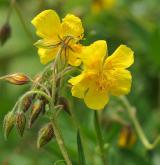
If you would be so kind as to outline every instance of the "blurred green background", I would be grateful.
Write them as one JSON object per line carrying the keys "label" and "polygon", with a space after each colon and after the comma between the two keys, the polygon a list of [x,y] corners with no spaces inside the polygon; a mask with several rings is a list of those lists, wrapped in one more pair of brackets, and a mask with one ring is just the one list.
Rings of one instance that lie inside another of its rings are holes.
{"label": "blurred green background", "polygon": [[[85,39],[82,44],[87,45],[99,39],[103,39],[107,41],[110,55],[120,44],[126,44],[134,50],[135,54],[135,62],[131,69],[133,78],[132,90],[128,97],[131,103],[137,107],[137,116],[148,138],[153,141],[160,132],[160,19],[160,9],[159,0],[108,0],[108,3],[104,5],[98,0],[26,0],[17,0],[17,5],[28,29],[31,33],[35,41],[37,40],[34,29],[30,22],[32,18],[42,10],[51,8],[57,11],[62,18],[69,12],[81,17],[85,30]],[[22,87],[11,85],[0,81],[0,165],[53,165],[56,160],[63,160],[62,156],[54,139],[43,148],[39,150],[36,149],[36,143],[37,133],[40,127],[45,123],[45,119],[41,118],[32,128],[26,130],[23,138],[20,138],[15,129],[10,135],[9,140],[5,141],[3,135],[2,123],[4,116],[14,105],[19,96],[29,89],[27,85]],[[109,146],[107,150],[109,165],[160,165],[160,151],[159,146],[152,151],[147,151],[138,138],[130,149],[125,148],[120,148],[118,145],[119,134],[123,126],[113,117],[116,115],[131,124],[130,120],[124,110],[120,105],[116,98],[112,98],[109,104],[104,111],[101,120],[104,139]],[[23,72],[33,77],[37,73],[45,67],[40,64],[36,49],[33,45],[30,38],[26,33],[19,17],[15,9],[13,8],[9,22],[11,27],[11,36],[5,44],[0,47],[0,76],[10,73]],[[86,108],[82,100],[72,97],[68,88],[64,91],[64,95],[70,99],[70,106],[81,126],[82,138],[87,165],[101,165],[97,149],[96,137],[93,122],[93,111]],[[76,128],[70,116],[65,113],[60,113],[59,122],[65,141],[67,147],[71,156],[74,165],[76,165],[78,160],[76,140]],[[4,0],[0,0],[0,23],[1,27],[5,23],[8,12],[10,8],[10,1]],[[65,164],[61,162],[56,164]]]}

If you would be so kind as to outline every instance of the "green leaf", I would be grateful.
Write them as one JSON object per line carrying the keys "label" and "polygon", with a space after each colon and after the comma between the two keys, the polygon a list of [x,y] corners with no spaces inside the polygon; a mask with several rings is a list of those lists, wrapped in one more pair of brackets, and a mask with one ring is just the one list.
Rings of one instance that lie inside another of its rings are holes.
{"label": "green leaf", "polygon": [[80,134],[78,129],[77,134],[77,141],[78,151],[79,163],[77,164],[82,165],[86,165],[84,153],[82,144]]}

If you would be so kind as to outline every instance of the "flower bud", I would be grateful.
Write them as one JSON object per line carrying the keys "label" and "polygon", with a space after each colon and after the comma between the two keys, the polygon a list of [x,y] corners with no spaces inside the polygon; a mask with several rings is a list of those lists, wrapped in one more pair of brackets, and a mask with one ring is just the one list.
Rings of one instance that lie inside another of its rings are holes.
{"label": "flower bud", "polygon": [[32,103],[32,96],[27,96],[29,97],[25,97],[22,104],[23,105],[22,108],[23,112],[27,112],[27,111],[30,107]]}
{"label": "flower bud", "polygon": [[54,132],[53,127],[51,123],[48,123],[48,124],[41,128],[38,134],[37,144],[37,148],[40,148],[49,142],[54,136]]}
{"label": "flower bud", "polygon": [[29,123],[29,128],[31,128],[31,127],[35,121],[37,119],[43,108],[43,101],[39,100],[38,100],[33,104],[31,113]]}
{"label": "flower bud", "polygon": [[46,105],[49,103],[48,100],[47,101],[45,97],[40,97],[40,100],[43,102],[42,107],[42,114],[45,114],[46,110]]}
{"label": "flower bud", "polygon": [[25,128],[26,122],[26,118],[23,112],[19,112],[21,113],[17,113],[16,116],[16,126],[18,131],[20,135],[20,136],[24,136],[23,135]]}
{"label": "flower bud", "polygon": [[46,111],[46,102],[44,100],[42,106],[42,112],[41,110],[42,114],[43,115],[44,115]]}
{"label": "flower bud", "polygon": [[6,23],[1,27],[0,32],[0,40],[2,46],[6,41],[7,41],[11,34],[11,29],[9,24],[7,23]]}
{"label": "flower bud", "polygon": [[63,106],[63,110],[66,111],[70,116],[70,111],[69,108],[70,110],[68,100],[64,97],[59,97],[59,104]]}
{"label": "flower bud", "polygon": [[129,149],[133,147],[132,146],[136,143],[136,135],[132,127],[130,125],[128,126],[124,126],[121,130],[119,136],[118,142],[118,146],[121,148],[125,148]]}
{"label": "flower bud", "polygon": [[21,73],[16,73],[14,74],[8,75],[4,77],[4,81],[5,80],[12,84],[19,85],[23,85],[28,83],[29,81],[29,79],[25,74]]}
{"label": "flower bud", "polygon": [[10,133],[14,126],[15,118],[15,116],[14,111],[13,113],[12,111],[8,113],[4,118],[3,125],[4,131],[4,135],[5,139],[7,139]]}

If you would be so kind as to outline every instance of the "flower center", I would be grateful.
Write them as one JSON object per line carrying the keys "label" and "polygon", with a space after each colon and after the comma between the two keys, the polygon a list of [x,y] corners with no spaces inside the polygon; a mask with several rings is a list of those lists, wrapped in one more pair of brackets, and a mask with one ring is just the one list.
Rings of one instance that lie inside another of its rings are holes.
{"label": "flower center", "polygon": [[71,36],[67,36],[62,38],[59,37],[60,41],[60,44],[65,48],[69,47],[70,43],[75,39]]}
{"label": "flower center", "polygon": [[109,92],[109,88],[110,90],[115,82],[114,81],[114,80],[111,75],[110,71],[107,72],[102,69],[104,68],[100,69],[101,70],[97,73],[96,80],[96,87],[98,87],[97,90],[102,91],[108,90]]}
{"label": "flower center", "polygon": [[107,81],[106,77],[103,73],[103,71],[101,71],[97,74],[96,79],[96,87],[98,87],[97,90],[100,91],[105,91],[103,90],[107,89]]}

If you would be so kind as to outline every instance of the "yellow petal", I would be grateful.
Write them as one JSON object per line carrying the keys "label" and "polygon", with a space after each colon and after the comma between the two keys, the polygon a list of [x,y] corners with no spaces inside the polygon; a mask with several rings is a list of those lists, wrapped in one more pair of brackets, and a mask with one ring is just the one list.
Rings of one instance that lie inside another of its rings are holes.
{"label": "yellow petal", "polygon": [[84,98],[84,100],[86,104],[90,109],[97,110],[102,110],[108,102],[109,101],[108,92],[106,91],[100,91],[95,88],[89,88],[89,89]]}
{"label": "yellow petal", "polygon": [[61,25],[61,37],[70,36],[72,36],[76,38],[78,37],[80,40],[83,36],[84,30],[80,18],[77,17],[71,14],[69,14],[64,17],[66,18],[63,18]]}
{"label": "yellow petal", "polygon": [[89,85],[89,82],[86,75],[84,74],[86,73],[81,73],[81,74],[75,77],[71,78],[68,82],[72,84],[73,86],[71,90],[72,95],[79,98],[84,98],[85,93]]}
{"label": "yellow petal", "polygon": [[81,60],[80,57],[81,59],[82,49],[82,45],[78,44],[75,44],[71,45],[71,48],[68,53],[68,63],[73,66],[79,66],[81,64]]}
{"label": "yellow petal", "polygon": [[123,94],[128,94],[130,92],[132,79],[131,73],[128,70],[124,69],[116,69],[118,70],[108,71],[108,73],[105,73],[109,75],[112,83],[110,88],[109,90],[112,95],[116,96],[125,95]]}
{"label": "yellow petal", "polygon": [[83,63],[85,68],[93,70],[99,70],[99,69],[102,65],[104,58],[105,55],[107,55],[107,45],[106,41],[102,40],[99,40],[95,42],[89,46],[84,47],[83,50],[83,54],[81,58],[81,59]]}
{"label": "yellow petal", "polygon": [[84,98],[85,94],[86,91],[88,87],[87,82],[86,84],[83,80],[83,82],[79,83],[72,87],[71,92],[73,97],[74,96],[80,98]]}
{"label": "yellow petal", "polygon": [[81,64],[81,60],[78,58],[76,53],[70,53],[69,55],[68,62],[70,65],[75,66],[79,66]]}
{"label": "yellow petal", "polygon": [[84,74],[82,72],[81,74],[75,77],[73,77],[67,81],[71,84],[74,85],[75,85],[82,81],[84,78]]}
{"label": "yellow petal", "polygon": [[113,9],[114,8],[116,4],[116,0],[103,0],[104,2],[103,1],[104,8],[110,10],[108,9]]}
{"label": "yellow petal", "polygon": [[38,53],[40,57],[40,60],[42,64],[46,64],[54,59],[57,52],[59,48],[57,47],[58,48],[48,49],[40,48],[38,49]]}
{"label": "yellow petal", "polygon": [[105,63],[105,67],[106,69],[121,68],[127,68],[131,65],[133,64],[134,60],[134,55],[133,57],[134,52],[131,49],[124,45],[120,45],[113,54],[106,59]]}
{"label": "yellow petal", "polygon": [[55,41],[59,40],[58,37],[60,29],[60,20],[57,14],[54,10],[46,10],[44,11],[39,14],[31,21],[32,23],[35,27],[37,31],[36,30],[37,35],[43,38],[47,39],[51,39]]}

